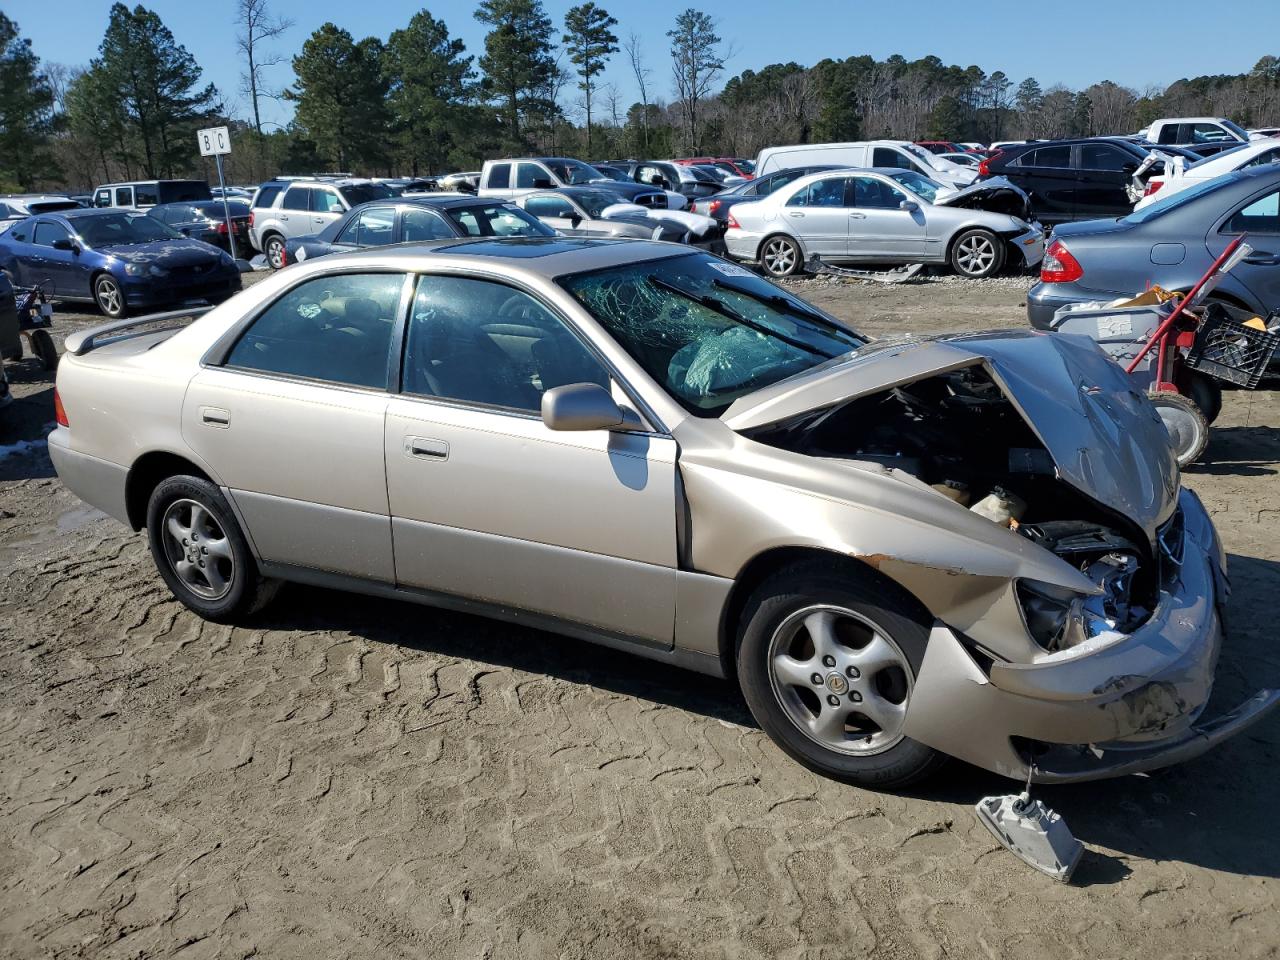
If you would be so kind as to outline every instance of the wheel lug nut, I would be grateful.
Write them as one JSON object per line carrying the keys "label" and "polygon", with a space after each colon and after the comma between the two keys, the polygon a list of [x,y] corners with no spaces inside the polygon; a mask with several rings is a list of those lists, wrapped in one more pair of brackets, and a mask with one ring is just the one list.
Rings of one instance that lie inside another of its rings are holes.
{"label": "wheel lug nut", "polygon": [[846,675],[851,679],[858,679],[860,676],[860,670],[855,666],[849,666],[846,670]]}
{"label": "wheel lug nut", "polygon": [[184,546],[189,545],[189,541],[188,540],[184,538],[182,542]]}
{"label": "wheel lug nut", "polygon": [[862,695],[856,691],[852,691],[850,694],[850,698],[852,702],[858,703],[862,701]]}
{"label": "wheel lug nut", "polygon": [[840,705],[840,701],[838,697],[834,695],[829,695],[827,698],[827,702],[833,707],[837,707]]}
{"label": "wheel lug nut", "polygon": [[814,685],[821,686],[824,682],[821,673],[815,673],[811,675],[811,681]]}
{"label": "wheel lug nut", "polygon": [[202,560],[198,562],[198,566],[203,569],[205,565],[203,560]]}
{"label": "wheel lug nut", "polygon": [[829,668],[835,666],[836,662],[835,658],[831,655],[827,655],[823,657],[822,661],[825,666]]}
{"label": "wheel lug nut", "polygon": [[202,546],[200,549],[202,554],[206,554],[207,556],[207,547]]}

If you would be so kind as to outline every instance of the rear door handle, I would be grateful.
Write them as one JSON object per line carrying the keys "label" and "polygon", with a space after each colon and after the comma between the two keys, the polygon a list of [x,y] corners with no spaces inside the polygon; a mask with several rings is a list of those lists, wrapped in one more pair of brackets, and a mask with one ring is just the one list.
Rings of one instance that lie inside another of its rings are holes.
{"label": "rear door handle", "polygon": [[435,439],[415,437],[405,437],[405,450],[408,455],[422,459],[443,461],[448,459],[449,453],[449,446],[447,442]]}
{"label": "rear door handle", "polygon": [[789,215],[793,218],[800,219],[804,218],[805,214],[801,212],[790,212]]}
{"label": "rear door handle", "polygon": [[851,219],[866,219],[866,215],[862,213],[857,212],[853,212],[849,214]]}
{"label": "rear door handle", "polygon": [[225,428],[229,427],[230,414],[229,411],[222,408],[210,407],[200,407],[201,419],[203,423],[217,427]]}
{"label": "rear door handle", "polygon": [[1275,266],[1280,265],[1280,255],[1273,254],[1263,251],[1257,251],[1245,258],[1245,262],[1251,265],[1268,266]]}

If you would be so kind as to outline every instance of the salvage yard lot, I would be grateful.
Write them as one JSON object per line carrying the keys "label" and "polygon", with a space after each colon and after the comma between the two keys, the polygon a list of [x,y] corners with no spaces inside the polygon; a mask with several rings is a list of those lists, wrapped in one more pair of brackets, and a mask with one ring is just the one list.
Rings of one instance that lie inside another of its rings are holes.
{"label": "salvage yard lot", "polygon": [[[250,629],[204,624],[170,597],[139,537],[84,506],[59,486],[42,446],[10,448],[39,437],[53,417],[51,379],[29,362],[9,367],[19,400],[0,432],[0,768],[0,955],[7,957],[446,957],[693,958],[1273,956],[1280,939],[1280,834],[1274,828],[1280,722],[1270,719],[1197,761],[1150,777],[1038,790],[1089,848],[1070,888],[1034,873],[998,847],[973,816],[973,802],[1015,785],[956,764],[936,784],[901,795],[869,793],[819,779],[789,760],[761,733],[728,685],[564,638],[428,608],[290,586]],[[1185,475],[1214,516],[1230,554],[1233,596],[1216,700],[1232,705],[1257,686],[1280,683],[1273,605],[1280,587],[1280,393],[1229,393],[1204,463]],[[807,279],[791,288],[866,332],[883,335],[1023,326],[1026,279],[876,285]],[[55,318],[61,335],[101,319],[63,310]]]}

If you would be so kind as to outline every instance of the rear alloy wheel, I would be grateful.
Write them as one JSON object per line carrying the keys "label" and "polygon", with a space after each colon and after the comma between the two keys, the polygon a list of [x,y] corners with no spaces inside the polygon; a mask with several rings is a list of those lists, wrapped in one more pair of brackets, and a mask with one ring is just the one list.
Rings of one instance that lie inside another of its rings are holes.
{"label": "rear alloy wheel", "polygon": [[1150,393],[1149,397],[1167,430],[1179,467],[1184,468],[1197,461],[1206,449],[1209,439],[1209,424],[1202,410],[1191,398],[1166,390]]}
{"label": "rear alloy wheel", "polygon": [[154,563],[176,598],[201,617],[218,622],[235,622],[265,605],[275,594],[279,582],[263,579],[230,507],[218,488],[203,478],[191,476],[172,476],[158,483],[148,502],[147,531]]}
{"label": "rear alloy wheel", "polygon": [[285,265],[286,257],[286,247],[284,239],[277,235],[272,235],[265,241],[265,253],[269,264],[273,270],[279,270]]}
{"label": "rear alloy wheel", "polygon": [[125,317],[127,310],[125,298],[121,287],[114,277],[104,274],[95,279],[93,287],[94,299],[100,311],[106,316],[112,319],[120,319]]}
{"label": "rear alloy wheel", "polygon": [[981,228],[964,231],[953,243],[951,254],[951,266],[956,273],[967,278],[978,279],[992,276],[1003,268],[1005,260],[1005,248],[1003,242],[992,232]]}
{"label": "rear alloy wheel", "polygon": [[789,755],[816,773],[850,783],[883,788],[903,786],[929,775],[945,760],[939,753],[905,735],[905,720],[930,630],[917,606],[890,584],[858,577],[859,571],[842,563],[814,562],[779,573],[760,586],[747,603],[738,654],[738,676],[744,696],[761,727]]}
{"label": "rear alloy wheel", "polygon": [[766,273],[774,277],[787,277],[798,273],[802,266],[802,256],[797,243],[789,237],[779,235],[768,238],[761,247],[760,262]]}

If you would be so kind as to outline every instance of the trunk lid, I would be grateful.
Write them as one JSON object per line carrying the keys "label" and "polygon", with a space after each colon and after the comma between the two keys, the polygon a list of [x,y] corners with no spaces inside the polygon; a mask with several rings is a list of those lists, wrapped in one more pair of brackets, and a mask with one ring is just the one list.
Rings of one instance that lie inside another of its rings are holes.
{"label": "trunk lid", "polygon": [[1146,397],[1135,390],[1127,375],[1087,338],[1061,334],[1049,335],[1028,331],[1002,331],[916,340],[879,341],[799,375],[740,398],[724,413],[723,420],[734,431],[752,431],[868,395],[976,364],[983,364],[1052,457],[1061,481],[1139,525],[1151,539],[1175,508],[1180,478],[1164,426]]}

